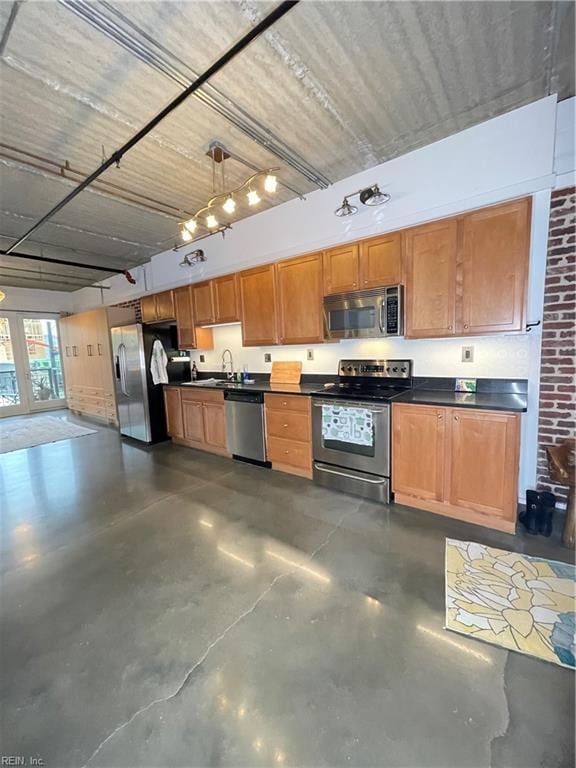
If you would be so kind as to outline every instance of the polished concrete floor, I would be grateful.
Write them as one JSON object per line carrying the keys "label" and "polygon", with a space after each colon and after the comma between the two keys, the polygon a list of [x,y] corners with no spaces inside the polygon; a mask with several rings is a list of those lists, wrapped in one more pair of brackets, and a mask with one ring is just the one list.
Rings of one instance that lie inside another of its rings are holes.
{"label": "polished concrete floor", "polygon": [[398,506],[383,507],[315,487],[310,482],[165,443],[149,449],[121,441],[115,431],[101,427],[95,434],[0,456],[2,519],[2,754],[42,758],[46,767],[85,766],[366,766],[526,768],[530,766],[570,766],[573,762],[574,677],[570,671],[443,631],[445,542],[446,535],[568,560],[555,540],[503,535]]}

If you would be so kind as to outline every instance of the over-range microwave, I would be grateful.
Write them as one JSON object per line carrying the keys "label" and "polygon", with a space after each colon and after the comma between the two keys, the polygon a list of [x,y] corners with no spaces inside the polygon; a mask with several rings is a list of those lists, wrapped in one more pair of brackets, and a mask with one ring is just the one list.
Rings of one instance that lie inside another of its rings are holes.
{"label": "over-range microwave", "polygon": [[395,285],[381,288],[342,294],[331,295],[324,298],[324,334],[326,339],[370,338],[388,336],[402,336],[404,332],[403,323],[403,286]]}

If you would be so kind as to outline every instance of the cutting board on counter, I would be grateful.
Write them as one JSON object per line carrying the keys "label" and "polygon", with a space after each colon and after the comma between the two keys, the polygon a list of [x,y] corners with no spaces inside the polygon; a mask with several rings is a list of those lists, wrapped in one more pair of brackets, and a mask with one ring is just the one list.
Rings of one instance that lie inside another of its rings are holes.
{"label": "cutting board on counter", "polygon": [[302,366],[302,362],[285,362],[279,361],[272,363],[272,368],[270,380],[270,384],[299,384],[301,378]]}

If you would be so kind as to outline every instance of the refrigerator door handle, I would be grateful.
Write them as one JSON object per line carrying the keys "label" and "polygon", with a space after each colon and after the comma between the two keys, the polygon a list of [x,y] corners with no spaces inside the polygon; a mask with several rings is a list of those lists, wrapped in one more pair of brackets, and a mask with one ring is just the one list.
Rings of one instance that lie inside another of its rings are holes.
{"label": "refrigerator door handle", "polygon": [[127,389],[126,380],[127,363],[126,360],[126,347],[124,343],[121,343],[118,347],[118,352],[120,380],[120,387],[122,394],[129,398],[129,394]]}

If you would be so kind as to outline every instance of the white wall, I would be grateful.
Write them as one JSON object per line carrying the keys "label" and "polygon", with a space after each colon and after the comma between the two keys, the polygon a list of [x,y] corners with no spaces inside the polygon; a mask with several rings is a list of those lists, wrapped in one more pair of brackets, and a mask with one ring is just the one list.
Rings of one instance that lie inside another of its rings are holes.
{"label": "white wall", "polygon": [[74,293],[45,290],[41,290],[0,286],[6,295],[0,306],[0,314],[4,311],[37,311],[49,313],[72,312],[75,302]]}
{"label": "white wall", "polygon": [[[201,242],[208,262],[186,271],[177,266],[186,250],[159,254],[143,267],[132,271],[138,283],[132,287],[120,276],[105,282],[111,287],[105,298],[110,303],[291,256],[346,241],[377,234],[532,193],[533,211],[528,311],[528,321],[541,320],[548,226],[550,190],[555,187],[556,177],[566,179],[575,166],[571,138],[574,128],[574,100],[557,105],[553,95],[341,181],[328,189],[309,194],[305,201],[295,200],[237,223],[224,240],[218,235]],[[243,349],[238,325],[214,329],[215,350],[205,353],[206,362],[200,365],[198,353],[193,354],[201,370],[219,370],[223,348],[231,348],[237,368],[246,365],[249,371],[269,371],[270,365],[263,362],[265,351],[271,351],[273,360],[303,360],[305,372],[335,374],[340,357],[398,356],[413,359],[415,375],[528,378],[529,382],[529,410],[523,419],[520,480],[520,493],[535,483],[536,471],[538,401],[541,331],[537,328],[530,333],[469,339],[406,341],[351,341],[311,347],[274,347],[267,349]],[[350,219],[338,219],[332,214],[345,194],[376,182],[393,197],[389,205],[366,209]],[[94,291],[78,291],[74,295],[76,309],[91,307],[97,299]],[[475,347],[474,363],[461,363],[461,347],[465,344]],[[306,361],[306,348],[314,348],[314,361]]]}
{"label": "white wall", "polygon": [[559,103],[557,107],[557,119],[554,164],[554,170],[557,175],[555,188],[560,189],[576,185],[576,161],[575,157],[576,151],[575,116],[576,98],[572,97]]}

